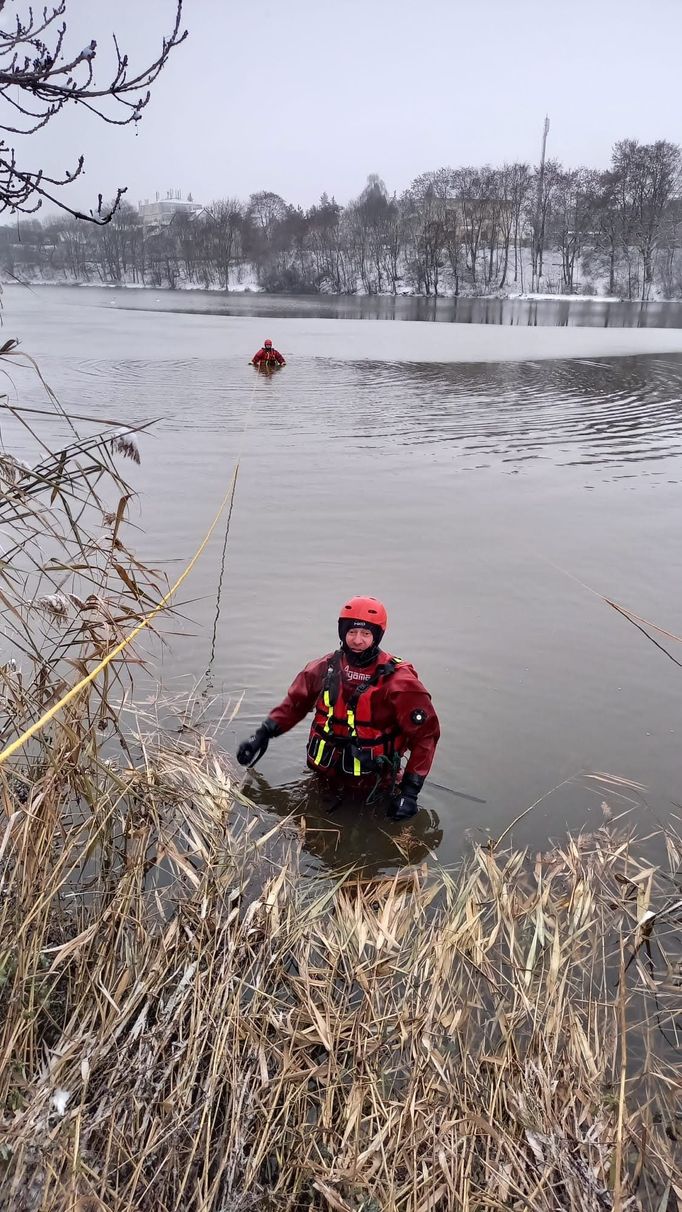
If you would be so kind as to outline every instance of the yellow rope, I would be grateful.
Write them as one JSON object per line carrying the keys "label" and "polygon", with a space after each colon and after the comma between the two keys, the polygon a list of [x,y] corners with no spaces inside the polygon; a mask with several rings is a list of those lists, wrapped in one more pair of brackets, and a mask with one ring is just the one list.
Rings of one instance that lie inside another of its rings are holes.
{"label": "yellow rope", "polygon": [[206,547],[232,493],[239,470],[239,461],[237,461],[230,484],[221,504],[203,540],[193,556],[171,589],[164,595],[156,606],[135,626],[133,630],[96,665],[93,670],[72,687],[59,701],[50,708],[21,735],[7,746],[0,754],[0,765],[16,752],[43,727],[52,720],[59,711],[70,702],[108,666],[165,607],[189,574]]}

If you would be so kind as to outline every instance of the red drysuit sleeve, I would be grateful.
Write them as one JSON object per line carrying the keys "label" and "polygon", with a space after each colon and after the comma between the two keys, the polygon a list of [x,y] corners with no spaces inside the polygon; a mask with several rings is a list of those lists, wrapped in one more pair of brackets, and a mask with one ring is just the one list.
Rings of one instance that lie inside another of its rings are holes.
{"label": "red drysuit sleeve", "polygon": [[327,670],[332,654],[327,655],[311,662],[296,676],[282,702],[269,713],[269,717],[277,726],[281,734],[287,732],[303,719],[312,709],[324,685]]}
{"label": "red drysuit sleeve", "polygon": [[401,733],[406,739],[409,756],[404,772],[426,777],[431,767],[440,735],[439,721],[429,694],[411,665],[403,664],[389,680],[388,690],[395,718]]}

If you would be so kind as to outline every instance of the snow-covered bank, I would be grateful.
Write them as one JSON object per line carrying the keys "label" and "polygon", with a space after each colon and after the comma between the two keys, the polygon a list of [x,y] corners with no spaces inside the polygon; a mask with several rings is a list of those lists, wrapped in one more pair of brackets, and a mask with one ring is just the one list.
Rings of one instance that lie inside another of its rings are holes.
{"label": "snow-covered bank", "polygon": [[368,293],[358,289],[355,293],[341,295],[322,293],[317,295],[291,294],[284,292],[266,292],[253,277],[227,290],[215,285],[207,287],[195,283],[179,282],[176,286],[143,284],[139,282],[106,282],[54,279],[37,277],[23,279],[3,277],[0,273],[0,291],[12,286],[61,288],[71,290],[90,289],[136,291],[167,295],[189,293],[203,293],[224,297],[255,294],[261,295],[269,293],[274,297],[318,299],[414,299],[471,303],[491,301],[504,302],[547,302],[579,304],[626,304],[632,307],[644,307],[682,303],[682,298],[653,298],[645,302],[614,295],[551,293],[542,292],[496,291],[488,294],[456,293],[446,288],[437,295],[427,296],[409,288],[402,287],[396,292]]}
{"label": "snow-covered bank", "polygon": [[203,292],[221,295],[231,293],[263,293],[263,288],[257,284],[256,278],[250,276],[227,292],[224,288],[214,285],[207,286],[182,281],[172,288],[166,284],[156,285],[134,281],[106,282],[90,280],[70,279],[56,279],[40,275],[20,278],[16,276],[10,278],[0,272],[0,289],[10,286],[39,287],[55,287],[71,289],[133,290],[170,293],[181,292]]}
{"label": "snow-covered bank", "polygon": [[[407,271],[397,278],[394,288],[370,293],[363,287],[362,277],[351,280],[351,291],[339,294],[322,285],[318,294],[302,292],[305,297],[336,298],[409,298],[453,301],[518,300],[524,301],[610,304],[623,302],[646,307],[638,298],[628,300],[626,296],[610,293],[608,276],[596,274],[575,278],[575,292],[566,294],[560,260],[551,250],[546,253],[544,273],[538,290],[530,291],[525,288],[532,280],[529,249],[524,248],[521,253],[516,279],[511,271],[504,287],[478,287],[459,279],[459,291],[451,270],[443,266],[438,283],[438,294],[427,295],[416,288]],[[94,268],[90,280],[56,277],[53,269],[25,269],[13,277],[0,269],[0,285],[10,285],[17,282],[30,286],[55,286],[83,288],[122,289],[168,293],[203,292],[218,296],[239,294],[268,293],[259,283],[258,269],[248,260],[234,267],[229,276],[229,292],[216,283],[206,286],[188,278],[181,266],[172,286],[167,281],[142,283],[133,279],[132,271],[120,282],[100,281]],[[661,290],[653,289],[649,303],[682,302],[682,298],[663,298]],[[269,292],[288,297],[289,291],[276,289]]]}
{"label": "snow-covered bank", "polygon": [[522,292],[518,293],[511,293],[506,296],[509,300],[534,301],[556,301],[600,303],[604,304],[626,302],[637,302],[622,299],[618,296],[560,294],[530,292]]}

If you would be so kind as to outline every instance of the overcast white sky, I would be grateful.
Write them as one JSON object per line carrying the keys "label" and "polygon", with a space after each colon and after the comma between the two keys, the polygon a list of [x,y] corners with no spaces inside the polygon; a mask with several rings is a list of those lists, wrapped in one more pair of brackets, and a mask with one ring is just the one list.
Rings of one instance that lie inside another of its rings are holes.
{"label": "overcast white sky", "polygon": [[[176,186],[201,201],[271,188],[292,202],[311,205],[325,190],[343,203],[360,192],[369,173],[379,172],[390,190],[403,190],[418,173],[445,165],[537,159],[545,111],[551,120],[548,151],[568,165],[606,165],[613,142],[621,137],[682,139],[681,67],[682,0],[185,0],[184,21],[190,33],[160,78],[139,129],[106,127],[84,112],[60,118],[24,146],[24,161],[58,170],[71,166],[78,151],[86,154],[87,177],[70,191],[74,204],[91,206],[99,189],[107,196],[126,183],[131,203]],[[172,24],[172,0],[68,0],[74,46],[98,38],[101,79],[111,62],[109,37],[114,29],[135,66],[157,47],[162,29]]]}

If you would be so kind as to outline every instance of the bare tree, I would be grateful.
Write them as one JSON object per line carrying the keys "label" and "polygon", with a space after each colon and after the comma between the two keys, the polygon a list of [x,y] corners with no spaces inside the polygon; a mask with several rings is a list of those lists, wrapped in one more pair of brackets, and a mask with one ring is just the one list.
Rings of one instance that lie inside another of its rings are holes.
{"label": "bare tree", "polygon": [[241,233],[244,216],[241,203],[235,198],[229,198],[224,200],[216,201],[206,208],[205,217],[200,220],[210,251],[211,259],[216,269],[219,282],[225,291],[230,290],[230,274],[237,266],[241,258]]}
{"label": "bare tree", "polygon": [[273,274],[278,275],[287,269],[286,258],[282,258],[282,229],[289,212],[289,207],[283,198],[272,191],[260,191],[250,196],[244,215],[243,231],[244,253],[256,268],[259,276],[259,281]]}
{"label": "bare tree", "polygon": [[590,208],[589,231],[587,237],[587,246],[583,255],[583,270],[587,273],[608,273],[607,293],[612,296],[616,293],[617,275],[621,253],[621,215],[619,210],[617,184],[614,174],[609,171],[603,172],[591,171],[590,176]]}
{"label": "bare tree", "polygon": [[504,228],[507,205],[504,195],[504,174],[499,170],[486,165],[481,173],[481,204],[484,214],[484,233],[487,244],[487,256],[484,262],[484,279],[487,286],[491,287],[499,282],[499,261],[500,247],[502,246],[504,256]]}
{"label": "bare tree", "polygon": [[546,244],[546,233],[555,190],[562,170],[561,166],[556,159],[549,159],[535,171],[535,200],[529,197],[527,205],[532,237],[531,246],[532,276],[535,289],[539,290],[542,282]]}
{"label": "bare tree", "polygon": [[658,281],[664,297],[669,299],[682,296],[682,197],[678,196],[672,200],[666,211],[661,230],[657,271]]}
{"label": "bare tree", "polygon": [[[180,257],[184,266],[185,275],[188,282],[194,282],[198,275],[203,241],[197,238],[202,226],[201,221],[197,221],[195,217],[187,213],[179,212],[174,218],[173,226]],[[207,280],[206,285],[211,283]]]}
{"label": "bare tree", "polygon": [[447,289],[478,292],[504,289],[513,274],[523,288],[526,250],[529,246],[538,282],[546,249],[558,252],[564,289],[575,291],[578,271],[608,281],[608,292],[649,297],[654,280],[667,295],[679,293],[682,276],[682,198],[680,188],[680,148],[665,142],[643,146],[627,140],[614,148],[612,168],[606,172],[582,168],[568,171],[552,160],[546,162],[542,188],[527,164],[447,168],[421,174],[397,200],[378,176],[371,176],[361,195],[344,209],[326,194],[307,212],[268,190],[252,195],[246,205],[235,198],[217,201],[199,216],[176,214],[167,227],[144,228],[134,208],[120,204],[109,227],[79,224],[62,216],[43,225],[30,219],[0,229],[0,259],[5,270],[87,280],[98,277],[105,282],[141,281],[174,286],[184,281],[233,288],[247,262],[255,268],[261,285],[272,291],[348,293],[394,291],[403,277],[420,293],[437,296]]}
{"label": "bare tree", "polygon": [[56,264],[65,277],[78,281],[89,281],[91,276],[91,250],[87,238],[88,229],[79,221],[69,216],[58,216],[48,223],[57,249]]}
{"label": "bare tree", "polygon": [[329,199],[327,195],[323,194],[318,205],[313,207],[307,213],[308,233],[308,243],[311,255],[312,273],[316,289],[325,289],[337,294],[348,293],[352,286],[342,223],[343,209],[333,198]]}
{"label": "bare tree", "polygon": [[559,172],[556,180],[554,194],[552,231],[554,244],[561,255],[563,287],[570,293],[574,291],[576,265],[579,261],[594,211],[592,184],[594,175],[584,168]]}
{"label": "bare tree", "polygon": [[637,140],[627,139],[616,144],[613,153],[613,171],[619,184],[619,197],[625,234],[624,251],[634,246],[641,259],[641,299],[649,299],[654,277],[654,257],[663,229],[664,215],[671,200],[679,194],[680,184],[681,156],[679,147],[663,140],[650,144],[639,144]]}
{"label": "bare tree", "polygon": [[144,262],[145,256],[142,220],[137,210],[125,202],[117,207],[110,223],[101,227],[93,237],[99,252],[100,277],[106,282],[144,281]]}
{"label": "bare tree", "polygon": [[[67,48],[67,0],[59,0],[37,13],[30,7],[7,29],[0,29],[0,98],[4,106],[0,111],[0,128],[6,135],[22,137],[33,134],[57,118],[65,108],[80,105],[109,124],[124,125],[138,122],[150,99],[150,88],[164,67],[171,52],[188,34],[180,28],[183,0],[176,0],[175,22],[169,35],[163,37],[161,51],[153,62],[141,70],[131,71],[128,54],[122,52],[114,36],[115,63],[109,83],[97,83],[96,74],[97,42],[93,40],[82,50],[72,54]],[[35,212],[45,199],[75,217],[100,224],[109,222],[119,205],[126,188],[119,188],[111,206],[103,209],[102,194],[98,196],[97,210],[86,214],[71,208],[63,198],[63,190],[82,173],[85,157],[80,156],[74,168],[61,178],[47,176],[41,169],[26,166],[6,138],[0,138],[0,210]],[[0,0],[0,20],[5,11],[8,0]]]}
{"label": "bare tree", "polygon": [[428,172],[417,177],[403,196],[402,204],[410,245],[409,268],[411,276],[418,290],[423,290],[425,294],[438,296],[440,287],[440,275],[445,263],[445,253],[447,218],[442,176],[437,172]]}
{"label": "bare tree", "polygon": [[371,174],[364,189],[359,197],[349,208],[350,229],[362,284],[367,293],[381,293],[390,280],[393,291],[398,275],[397,261],[399,253],[398,207],[395,201],[390,199],[384,181],[376,174]]}
{"label": "bare tree", "polygon": [[452,169],[444,167],[428,175],[429,184],[430,234],[432,238],[425,247],[429,248],[434,258],[434,274],[437,294],[439,265],[447,260],[452,277],[455,295],[459,295],[463,236],[461,220],[461,208],[455,195],[457,176]]}
{"label": "bare tree", "polygon": [[521,286],[523,290],[523,269],[521,253],[523,242],[523,225],[532,183],[532,176],[529,164],[515,162],[510,165],[505,164],[501,172],[501,187],[504,204],[501,221],[501,230],[504,252],[504,264],[499,288],[505,287],[508,272],[510,248],[513,243],[514,255],[514,283],[518,281],[521,273]]}

